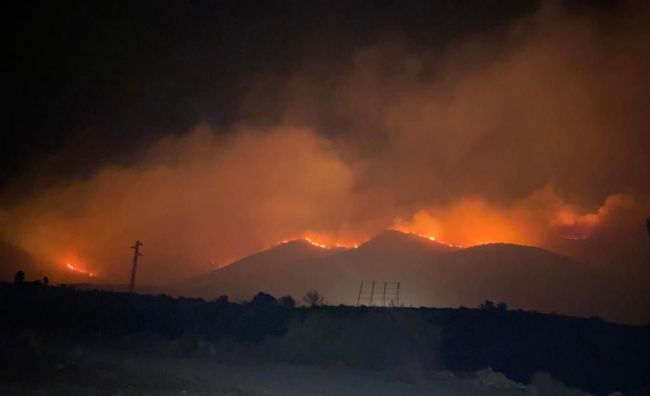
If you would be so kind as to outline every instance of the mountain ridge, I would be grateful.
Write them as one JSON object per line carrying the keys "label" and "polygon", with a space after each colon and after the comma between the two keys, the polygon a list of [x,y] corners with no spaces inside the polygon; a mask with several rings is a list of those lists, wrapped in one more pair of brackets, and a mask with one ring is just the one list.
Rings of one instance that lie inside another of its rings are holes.
{"label": "mountain ridge", "polygon": [[220,295],[227,295],[236,300],[250,299],[256,292],[263,291],[277,296],[290,295],[298,301],[307,290],[315,289],[324,295],[328,304],[355,304],[361,281],[398,281],[402,284],[400,301],[407,306],[476,306],[484,300],[503,301],[516,308],[533,309],[549,312],[555,311],[573,314],[588,312],[593,308],[593,293],[590,287],[581,287],[582,293],[576,293],[577,286],[592,275],[584,264],[542,248],[504,243],[494,243],[463,248],[446,244],[424,237],[388,229],[353,249],[328,249],[300,240],[286,242],[238,260],[229,265],[192,279],[175,288],[173,294],[212,299]]}

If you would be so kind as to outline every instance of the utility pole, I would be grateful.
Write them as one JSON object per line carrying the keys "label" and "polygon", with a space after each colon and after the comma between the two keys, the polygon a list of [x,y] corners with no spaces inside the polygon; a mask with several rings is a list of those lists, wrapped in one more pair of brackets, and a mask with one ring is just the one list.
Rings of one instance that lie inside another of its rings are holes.
{"label": "utility pole", "polygon": [[135,288],[136,273],[138,260],[138,257],[142,256],[142,255],[139,250],[141,246],[143,246],[142,242],[138,240],[136,240],[135,244],[130,248],[135,250],[134,251],[134,252],[130,285],[129,293],[133,293]]}
{"label": "utility pole", "polygon": [[399,307],[399,296],[400,286],[400,282],[397,282],[396,292],[395,301],[395,306],[398,307]]}
{"label": "utility pole", "polygon": [[649,241],[650,243],[650,218],[649,216],[646,220],[646,224],[648,233]]}
{"label": "utility pole", "polygon": [[357,302],[357,306],[360,306],[361,297],[363,289],[364,282],[362,279],[361,284],[359,290]]}

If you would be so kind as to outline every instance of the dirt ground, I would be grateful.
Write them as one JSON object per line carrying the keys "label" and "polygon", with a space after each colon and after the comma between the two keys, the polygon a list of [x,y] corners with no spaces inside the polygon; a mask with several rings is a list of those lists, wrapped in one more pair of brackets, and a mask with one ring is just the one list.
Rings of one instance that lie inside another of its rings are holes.
{"label": "dirt ground", "polygon": [[416,365],[381,371],[361,370],[344,367],[324,367],[297,365],[260,359],[220,359],[205,356],[197,357],[150,356],[128,352],[73,350],[53,355],[32,356],[31,361],[18,359],[14,363],[5,361],[0,380],[0,395],[110,395],[117,396],[146,395],[218,395],[241,396],[304,395],[356,395],[439,395],[443,396],[478,395],[584,395],[584,393],[569,390],[547,378],[534,385],[525,386],[510,382],[498,373],[455,375],[449,372],[427,372]]}

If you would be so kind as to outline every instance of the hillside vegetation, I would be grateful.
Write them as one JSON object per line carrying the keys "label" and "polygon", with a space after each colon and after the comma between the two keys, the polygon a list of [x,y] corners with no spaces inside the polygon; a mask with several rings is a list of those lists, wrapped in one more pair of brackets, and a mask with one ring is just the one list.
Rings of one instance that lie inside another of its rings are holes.
{"label": "hillside vegetation", "polygon": [[[449,370],[459,376],[489,368],[518,383],[530,384],[537,373],[544,372],[569,386],[599,394],[620,390],[630,392],[648,387],[650,367],[650,328],[611,324],[595,318],[583,319],[518,311],[487,305],[480,309],[441,309],[377,308],[337,306],[294,307],[290,299],[277,299],[261,292],[249,303],[229,303],[225,297],[209,302],[204,300],[95,291],[79,291],[69,287],[50,287],[32,283],[16,284],[1,283],[0,288],[0,328],[2,335],[3,382],[7,383],[29,381],[41,369],[43,378],[48,378],[51,363],[56,366],[57,357],[80,351],[98,349],[117,353],[121,351],[159,359],[199,356],[221,362],[245,359],[261,362],[329,368],[346,367],[351,370],[393,370],[405,378]],[[76,357],[84,361],[83,352]]]}

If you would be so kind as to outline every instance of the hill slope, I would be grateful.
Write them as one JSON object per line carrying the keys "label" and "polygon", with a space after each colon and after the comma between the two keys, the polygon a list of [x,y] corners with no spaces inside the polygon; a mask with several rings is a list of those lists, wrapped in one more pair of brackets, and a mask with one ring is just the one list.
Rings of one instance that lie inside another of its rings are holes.
{"label": "hill slope", "polygon": [[[476,306],[487,299],[497,302],[507,302],[511,307],[569,314],[589,315],[599,312],[604,304],[598,292],[604,283],[590,268],[569,258],[538,248],[508,244],[491,244],[462,249],[413,235],[392,231],[386,231],[354,249],[324,249],[304,241],[292,241],[252,255],[210,273],[186,281],[171,290],[172,294],[207,298],[228,295],[234,300],[248,299],[261,290],[278,296],[291,295],[298,301],[307,290],[315,289],[325,296],[328,304],[356,304],[360,281],[400,281],[400,302],[407,306]],[[377,284],[381,291],[383,284]]]}
{"label": "hill slope", "polygon": [[7,281],[12,281],[14,276],[17,271],[22,270],[29,276],[42,276],[42,271],[36,260],[28,253],[22,249],[5,241],[0,240],[0,280]]}
{"label": "hill slope", "polygon": [[171,288],[172,294],[194,297],[214,298],[220,295],[227,295],[233,300],[249,298],[259,291],[263,290],[278,295],[288,294],[287,290],[295,281],[295,276],[301,267],[311,260],[340,252],[342,249],[325,249],[314,245],[304,240],[296,240],[277,245],[271,248],[243,258],[227,266],[183,282]]}
{"label": "hill slope", "polygon": [[413,279],[412,287],[415,294],[411,302],[415,305],[456,306],[476,306],[484,300],[508,303],[511,307],[536,310],[546,312],[558,312],[581,315],[596,312],[604,306],[603,301],[598,301],[599,290],[603,287],[604,280],[594,269],[567,257],[539,248],[509,244],[489,244],[468,248],[446,255],[435,263],[429,263],[420,269],[417,277]]}
{"label": "hill slope", "polygon": [[34,256],[22,248],[0,239],[0,281],[13,281],[15,273],[20,270],[25,271],[25,280],[29,281],[40,280],[46,275],[53,284],[66,283],[74,283],[87,282],[90,278],[85,275],[67,271],[53,264]]}

